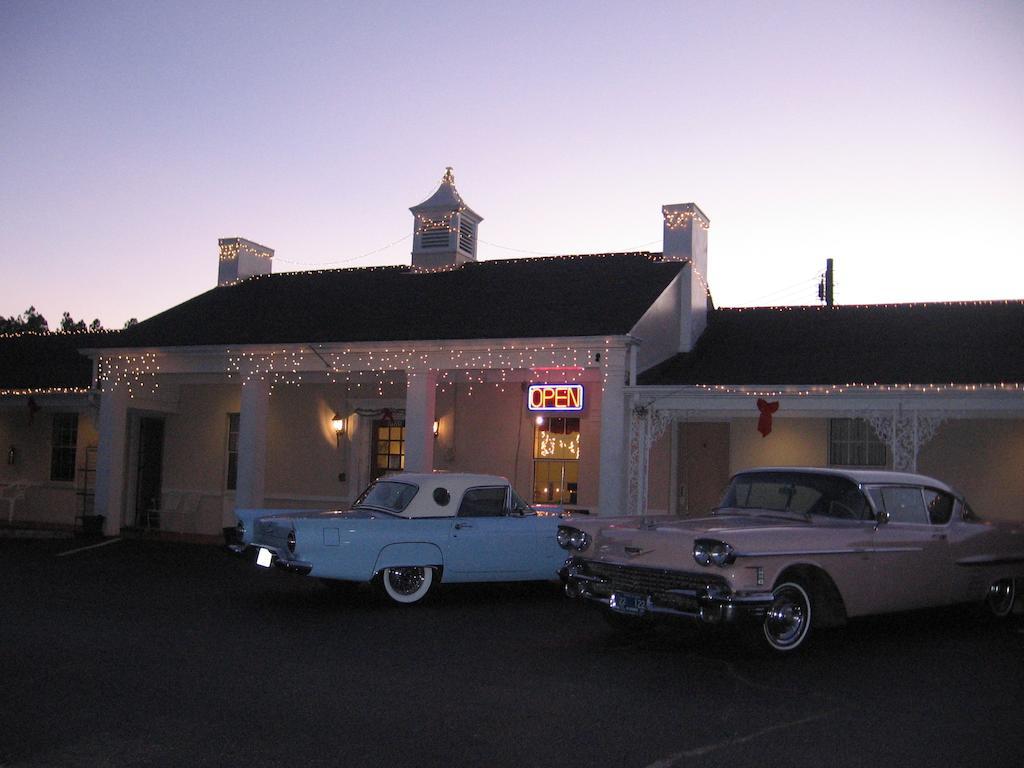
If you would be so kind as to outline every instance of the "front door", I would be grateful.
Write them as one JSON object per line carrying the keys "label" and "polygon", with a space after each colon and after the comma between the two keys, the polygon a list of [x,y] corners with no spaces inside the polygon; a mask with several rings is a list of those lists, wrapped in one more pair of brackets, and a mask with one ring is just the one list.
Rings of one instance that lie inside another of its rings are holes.
{"label": "front door", "polygon": [[389,419],[373,421],[373,431],[371,463],[371,480],[374,480],[389,472],[398,472],[404,469],[405,457],[405,422]]}
{"label": "front door", "polygon": [[730,427],[728,423],[683,422],[679,426],[679,467],[678,488],[670,491],[678,493],[677,514],[686,517],[698,517],[706,515],[719,504],[729,480]]}
{"label": "front door", "polygon": [[158,528],[162,480],[162,459],[164,435],[164,418],[142,417],[140,421],[138,450],[136,468],[136,488],[135,515],[136,525],[151,528]]}

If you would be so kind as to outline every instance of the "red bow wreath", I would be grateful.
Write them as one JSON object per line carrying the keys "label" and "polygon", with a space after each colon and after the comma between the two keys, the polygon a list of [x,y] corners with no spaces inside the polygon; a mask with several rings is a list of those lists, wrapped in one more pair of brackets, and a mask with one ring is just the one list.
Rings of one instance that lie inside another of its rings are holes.
{"label": "red bow wreath", "polygon": [[779,408],[779,402],[768,402],[760,398],[757,401],[757,406],[760,413],[758,421],[757,429],[765,438],[772,430],[772,416]]}

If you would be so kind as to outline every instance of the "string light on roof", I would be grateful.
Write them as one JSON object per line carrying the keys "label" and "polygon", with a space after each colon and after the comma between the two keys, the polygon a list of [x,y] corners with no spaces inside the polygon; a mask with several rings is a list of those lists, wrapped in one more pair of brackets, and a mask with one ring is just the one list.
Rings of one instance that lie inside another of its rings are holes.
{"label": "string light on roof", "polygon": [[0,389],[0,397],[17,396],[70,395],[83,395],[89,393],[89,388],[75,387],[43,387],[39,388],[30,388]]}
{"label": "string light on roof", "polygon": [[[406,265],[381,265],[369,267],[358,267],[327,269],[296,270],[276,273],[257,274],[240,278],[224,285],[232,285],[253,281],[291,277],[304,277],[312,275],[323,275],[343,273],[368,273],[388,271],[398,274],[428,274],[487,268],[517,266],[526,267],[539,261],[581,261],[625,257],[642,258],[648,261],[659,263],[664,261],[662,254],[645,251],[633,251],[631,252],[613,252],[593,254],[574,254],[543,256],[527,259],[494,259],[442,265],[434,267],[425,267]],[[707,286],[706,280],[701,276],[702,285]],[[286,262],[296,264],[302,262]]]}
{"label": "string light on roof", "polygon": [[1024,300],[1013,300],[971,300],[949,301],[893,303],[865,304],[838,304],[831,307],[824,305],[787,305],[740,307],[726,307],[720,308],[730,312],[751,312],[760,311],[791,312],[802,311],[833,312],[851,309],[865,310],[870,309],[893,309],[949,307],[994,306],[1024,306]]}
{"label": "string light on roof", "polygon": [[904,394],[933,394],[987,392],[1024,392],[1024,382],[1002,382],[1001,383],[949,384],[913,384],[850,383],[837,385],[816,385],[794,388],[762,388],[754,386],[714,385],[704,384],[694,385],[697,389],[708,393],[764,397],[794,396],[799,397],[843,394],[859,392]]}
{"label": "string light on roof", "polygon": [[122,333],[121,329],[100,329],[96,330],[82,329],[69,330],[37,331],[29,330],[15,331],[0,333],[0,339],[13,339],[25,337],[63,337]]}

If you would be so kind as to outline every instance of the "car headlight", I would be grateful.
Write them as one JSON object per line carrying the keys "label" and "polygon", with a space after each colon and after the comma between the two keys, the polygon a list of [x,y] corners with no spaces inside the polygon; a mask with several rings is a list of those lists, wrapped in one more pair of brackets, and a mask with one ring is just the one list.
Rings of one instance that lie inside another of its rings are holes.
{"label": "car headlight", "polygon": [[588,548],[591,542],[591,536],[586,532],[576,528],[568,526],[559,526],[557,533],[557,541],[560,547],[567,550],[572,549],[578,551],[582,551]]}
{"label": "car headlight", "polygon": [[287,547],[290,553],[294,553],[296,548],[296,539],[295,530],[290,530],[287,539]]}
{"label": "car headlight", "polygon": [[733,547],[725,542],[713,539],[698,539],[694,541],[693,556],[696,562],[703,566],[716,565],[722,567],[735,562],[735,553]]}

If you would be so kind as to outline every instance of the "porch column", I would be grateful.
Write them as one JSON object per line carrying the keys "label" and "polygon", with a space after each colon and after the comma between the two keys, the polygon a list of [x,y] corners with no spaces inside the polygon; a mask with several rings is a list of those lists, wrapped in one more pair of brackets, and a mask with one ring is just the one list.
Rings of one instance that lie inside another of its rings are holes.
{"label": "porch column", "polygon": [[119,534],[123,523],[127,457],[128,391],[123,387],[114,387],[101,393],[98,430],[99,436],[94,507],[95,514],[104,516],[103,532],[105,536],[115,536]]}
{"label": "porch column", "polygon": [[270,393],[269,381],[250,381],[242,386],[238,442],[238,458],[236,506],[240,508],[260,508],[264,506],[265,496],[266,435]]}
{"label": "porch column", "polygon": [[429,472],[433,470],[433,453],[434,447],[433,424],[435,417],[435,395],[437,379],[437,372],[415,372],[407,371],[407,378],[405,444],[405,470],[413,472]]}
{"label": "porch column", "polygon": [[624,350],[609,349],[607,353],[606,377],[602,387],[601,410],[599,507],[600,514],[606,516],[627,514],[626,501],[626,478],[629,464],[626,453],[628,426],[624,392],[626,371]]}

